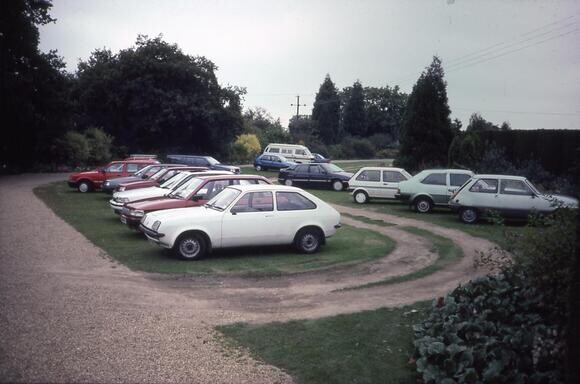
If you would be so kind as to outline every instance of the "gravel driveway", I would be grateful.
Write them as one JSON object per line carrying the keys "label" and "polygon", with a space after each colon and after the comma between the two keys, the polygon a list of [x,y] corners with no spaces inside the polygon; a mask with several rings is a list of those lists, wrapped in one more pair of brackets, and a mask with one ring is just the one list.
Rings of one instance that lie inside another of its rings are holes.
{"label": "gravel driveway", "polygon": [[[274,367],[258,363],[243,352],[233,353],[222,348],[213,330],[214,326],[238,321],[265,322],[304,318],[313,318],[389,306],[398,306],[443,295],[456,286],[481,273],[473,268],[473,260],[478,250],[484,251],[496,247],[493,243],[461,232],[416,220],[347,207],[335,206],[341,212],[385,221],[394,225],[388,227],[364,223],[343,215],[343,223],[378,232],[392,238],[397,246],[387,257],[349,268],[268,278],[228,277],[187,277],[133,272],[109,259],[107,255],[58,217],[33,195],[32,188],[52,181],[65,179],[67,175],[20,175],[0,178],[0,372],[0,380],[30,382],[185,382],[208,383],[292,383],[291,377]],[[427,240],[400,229],[405,226],[416,226],[451,239],[462,249],[464,256],[460,261],[426,277],[397,284],[354,290],[341,289],[412,272],[434,262],[437,256]]]}

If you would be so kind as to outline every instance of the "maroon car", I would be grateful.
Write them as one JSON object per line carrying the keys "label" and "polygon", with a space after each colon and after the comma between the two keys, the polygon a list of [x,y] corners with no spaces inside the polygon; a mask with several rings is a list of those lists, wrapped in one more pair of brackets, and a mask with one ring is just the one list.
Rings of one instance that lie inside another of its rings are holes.
{"label": "maroon car", "polygon": [[160,170],[147,179],[123,183],[118,186],[116,190],[119,191],[123,191],[154,186],[158,186],[172,177],[176,174],[183,171],[187,171],[198,172],[207,170],[207,167],[179,166],[173,166]]}
{"label": "maroon car", "polygon": [[204,204],[228,186],[232,185],[249,184],[272,184],[269,180],[262,176],[252,175],[219,175],[215,176],[200,176],[193,178],[166,196],[143,200],[125,204],[121,213],[121,221],[134,229],[138,228],[142,217],[147,213],[160,210],[201,206]]}

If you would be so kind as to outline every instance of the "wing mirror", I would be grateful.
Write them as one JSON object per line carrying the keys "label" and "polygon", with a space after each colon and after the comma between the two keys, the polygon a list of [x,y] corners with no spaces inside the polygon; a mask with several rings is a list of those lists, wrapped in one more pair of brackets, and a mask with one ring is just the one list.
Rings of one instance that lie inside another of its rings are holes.
{"label": "wing mirror", "polygon": [[191,200],[196,202],[202,200],[203,196],[201,195],[195,195],[191,198],[193,199]]}

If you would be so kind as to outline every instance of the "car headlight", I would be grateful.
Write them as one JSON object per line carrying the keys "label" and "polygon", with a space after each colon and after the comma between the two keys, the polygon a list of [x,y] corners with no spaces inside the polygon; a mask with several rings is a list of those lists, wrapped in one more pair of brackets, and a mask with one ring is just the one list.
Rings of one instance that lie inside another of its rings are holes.
{"label": "car headlight", "polygon": [[142,210],[131,210],[130,213],[131,216],[139,217],[143,217],[144,215],[144,211]]}
{"label": "car headlight", "polygon": [[153,225],[152,228],[154,231],[158,231],[159,228],[161,224],[162,223],[158,220],[156,220]]}
{"label": "car headlight", "polygon": [[122,186],[118,188],[119,192],[120,190],[121,192],[126,190],[126,187],[124,186]]}
{"label": "car headlight", "polygon": [[108,181],[107,180],[104,184],[104,186],[108,187],[109,185],[110,187],[110,182]]}
{"label": "car headlight", "polygon": [[129,202],[129,198],[116,198],[115,200],[120,203],[125,203]]}

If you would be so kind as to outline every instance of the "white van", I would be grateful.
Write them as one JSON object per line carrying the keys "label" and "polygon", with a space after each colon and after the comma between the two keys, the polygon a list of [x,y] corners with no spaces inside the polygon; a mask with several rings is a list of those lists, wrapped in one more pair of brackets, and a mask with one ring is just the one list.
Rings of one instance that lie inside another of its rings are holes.
{"label": "white van", "polygon": [[308,148],[302,145],[286,144],[271,143],[264,149],[264,154],[279,154],[283,156],[287,159],[293,161],[297,163],[306,163],[310,162],[315,158]]}

